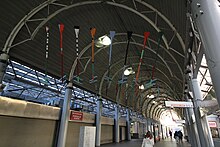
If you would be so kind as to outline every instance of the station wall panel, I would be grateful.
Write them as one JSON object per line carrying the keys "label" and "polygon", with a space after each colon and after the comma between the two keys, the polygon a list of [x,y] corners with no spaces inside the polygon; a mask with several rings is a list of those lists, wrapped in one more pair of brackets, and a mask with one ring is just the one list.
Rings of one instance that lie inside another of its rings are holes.
{"label": "station wall panel", "polygon": [[109,125],[101,125],[101,144],[109,143],[113,142],[113,127],[115,126]]}
{"label": "station wall panel", "polygon": [[84,123],[76,122],[69,122],[67,134],[66,146],[64,147],[78,147],[79,140],[80,130],[80,126],[93,126],[93,124]]}
{"label": "station wall panel", "polygon": [[[0,132],[1,130],[0,137],[0,147],[54,147],[56,143],[58,128],[60,108],[42,105],[24,101],[12,99],[0,96]],[[80,126],[95,126],[95,115],[93,114],[80,112],[83,116],[82,120],[70,120],[68,127],[67,136],[66,147],[78,147]],[[101,120],[101,144],[109,143],[113,142],[113,138],[114,118],[102,117]],[[125,129],[126,123],[125,119],[120,119],[119,122],[120,126],[123,127],[122,132],[122,140],[126,139],[125,138]]]}
{"label": "station wall panel", "polygon": [[57,121],[40,119],[26,118],[17,117],[5,116],[0,116],[0,132],[1,130],[0,137],[0,147],[48,147],[52,147],[54,142],[53,140],[54,138],[54,133],[56,122]]}

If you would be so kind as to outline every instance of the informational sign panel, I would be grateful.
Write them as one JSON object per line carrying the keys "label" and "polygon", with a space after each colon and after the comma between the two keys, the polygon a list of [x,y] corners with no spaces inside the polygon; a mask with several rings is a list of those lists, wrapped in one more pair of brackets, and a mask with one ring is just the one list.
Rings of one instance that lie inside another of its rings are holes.
{"label": "informational sign panel", "polygon": [[72,111],[71,110],[70,119],[71,120],[78,120],[82,121],[83,117],[83,113],[82,112]]}
{"label": "informational sign panel", "polygon": [[177,124],[178,123],[186,123],[186,121],[184,120],[175,120]]}
{"label": "informational sign panel", "polygon": [[193,103],[191,102],[177,101],[165,101],[165,106],[168,107],[178,107],[182,108],[193,107]]}
{"label": "informational sign panel", "polygon": [[208,121],[209,127],[212,128],[216,128],[217,126],[216,122],[212,121]]}

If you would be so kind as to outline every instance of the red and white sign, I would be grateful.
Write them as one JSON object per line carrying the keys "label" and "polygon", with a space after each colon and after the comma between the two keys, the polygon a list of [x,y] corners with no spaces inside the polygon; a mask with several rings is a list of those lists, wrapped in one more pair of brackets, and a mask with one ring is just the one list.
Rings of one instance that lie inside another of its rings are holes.
{"label": "red and white sign", "polygon": [[192,102],[178,101],[165,101],[165,106],[168,107],[178,107],[182,108],[193,107],[193,103]]}
{"label": "red and white sign", "polygon": [[210,121],[208,122],[209,126],[209,127],[214,128],[218,127],[217,126],[216,122],[212,121]]}
{"label": "red and white sign", "polygon": [[78,120],[82,121],[83,117],[83,113],[82,112],[72,111],[71,110],[70,119],[71,120]]}

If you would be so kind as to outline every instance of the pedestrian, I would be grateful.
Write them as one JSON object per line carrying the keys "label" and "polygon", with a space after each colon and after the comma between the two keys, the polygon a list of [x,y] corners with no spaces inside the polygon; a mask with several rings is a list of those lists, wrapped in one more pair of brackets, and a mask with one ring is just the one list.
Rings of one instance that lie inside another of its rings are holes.
{"label": "pedestrian", "polygon": [[153,147],[154,143],[154,140],[152,135],[150,131],[148,131],[145,136],[143,140],[142,145],[141,147]]}
{"label": "pedestrian", "polygon": [[183,136],[183,134],[180,129],[178,132],[179,141],[182,143],[183,141],[182,142]]}
{"label": "pedestrian", "polygon": [[174,136],[174,137],[176,141],[176,143],[179,143],[179,138],[178,131],[175,131]]}
{"label": "pedestrian", "polygon": [[173,131],[169,130],[169,134],[172,141],[172,132]]}

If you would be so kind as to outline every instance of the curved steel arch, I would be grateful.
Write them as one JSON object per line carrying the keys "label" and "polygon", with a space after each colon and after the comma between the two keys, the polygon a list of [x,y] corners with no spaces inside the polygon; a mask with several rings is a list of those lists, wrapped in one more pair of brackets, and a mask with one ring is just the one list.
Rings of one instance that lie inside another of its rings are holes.
{"label": "curved steel arch", "polygon": [[[151,106],[149,112],[148,112],[150,117],[153,118],[154,111],[156,107],[157,107],[159,102],[156,103],[158,104],[151,104]],[[157,98],[157,100],[158,100],[158,99]],[[156,101],[156,100],[155,99],[155,101]]]}
{"label": "curved steel arch", "polygon": [[[141,99],[145,100],[143,101],[141,106],[139,106],[142,111],[144,104],[146,101],[146,99],[151,99],[146,96]],[[155,98],[152,99],[160,98],[164,98],[164,96],[162,94],[167,94],[164,92],[163,91],[161,95],[160,95]],[[138,98],[135,105],[137,109],[138,106],[137,106],[140,100],[140,98]],[[153,94],[158,94],[156,92],[152,92],[154,93],[150,93]]]}
{"label": "curved steel arch", "polygon": [[[174,96],[173,98],[172,95],[168,95],[168,94],[164,92],[164,93],[161,94],[166,94],[166,98],[172,97],[171,98],[175,100]],[[147,96],[144,97],[145,100],[142,105],[141,107],[142,109],[147,99]],[[146,93],[144,92],[151,89],[148,89],[143,92],[141,93]],[[163,95],[158,96],[161,97]],[[164,90],[165,92],[165,89]],[[155,92],[155,91],[154,90],[154,92]],[[155,98],[154,97],[154,99],[155,99]],[[169,96],[169,97],[168,97],[168,96]]]}
{"label": "curved steel arch", "polygon": [[[182,77],[184,77],[183,71],[182,70],[179,64],[176,60],[174,56],[167,50],[163,47],[165,46],[160,45],[160,47],[164,49],[164,50],[173,60],[177,65],[179,69],[179,70],[181,73]],[[147,39],[149,40],[155,44],[156,44],[158,43],[154,40],[149,38]],[[143,38],[144,38],[144,37],[138,34],[132,34],[133,36],[137,36]]]}
{"label": "curved steel arch", "polygon": [[[146,111],[145,109],[145,114],[147,114],[149,105],[153,100],[156,99],[156,98],[153,99],[151,99],[149,100],[145,108],[144,109],[147,107]],[[166,99],[173,100],[173,98],[171,97],[166,97]],[[144,99],[146,100],[142,103],[145,103],[147,99]],[[159,98],[165,98],[163,97],[156,97]],[[145,115],[149,117],[151,115]]]}
{"label": "curved steel arch", "polygon": [[165,109],[160,109],[159,113],[158,111],[158,116],[161,116],[164,111],[168,111]]}
{"label": "curved steel arch", "polygon": [[[155,69],[164,75],[170,83],[172,83],[166,74],[162,71],[157,68],[155,68]],[[123,69],[123,67],[116,72],[115,73],[112,77],[113,80],[114,78],[118,73],[119,72]],[[133,65],[138,65],[140,63],[133,63]],[[152,65],[148,65],[142,64],[143,65],[152,67]],[[149,58],[148,57],[148,59],[149,59]],[[122,62],[122,61],[121,60],[121,62]],[[111,84],[110,83],[110,85],[111,85]]]}
{"label": "curved steel arch", "polygon": [[[170,96],[171,98],[171,95],[168,95],[165,91],[167,90],[164,88],[162,88],[164,91],[160,93],[159,97],[162,97],[164,93],[165,94],[167,95],[165,96]],[[145,97],[141,97],[139,94],[137,97],[137,103],[139,102],[139,99],[145,99],[146,101],[147,95],[143,96]],[[147,93],[147,91],[151,91],[153,89],[151,88],[148,89],[143,92],[142,90],[140,94],[143,93]],[[152,94],[157,94],[154,90],[153,92],[154,93],[150,92]],[[141,108],[142,109],[144,104],[145,103],[142,103]],[[155,86],[154,89],[157,89]],[[175,99],[174,96],[173,98]],[[137,104],[136,105],[137,108]],[[144,102],[145,102],[145,101],[144,100]]]}
{"label": "curved steel arch", "polygon": [[[40,27],[42,26],[48,21],[52,18],[54,17],[61,12],[65,10],[67,10],[71,8],[83,5],[94,4],[100,3],[103,1],[84,1],[86,2],[82,2],[63,7],[60,9],[56,11],[45,19],[45,20],[40,23],[33,33],[32,36],[33,37],[36,35]],[[107,1],[104,3],[111,5],[112,5],[123,8],[132,12],[141,17],[154,27],[159,33],[160,29],[156,27],[156,26],[152,21],[142,14],[135,10],[127,6],[113,2],[109,2]],[[19,27],[13,30],[12,32],[14,31],[17,33],[11,33],[10,37],[7,40],[4,48],[3,51],[5,51],[9,52],[10,48],[9,48],[13,41],[15,37],[24,24],[25,23],[19,23]],[[32,14],[27,16],[30,18],[35,14],[41,10],[48,5],[51,4],[57,0],[49,0],[51,1],[47,1],[42,4],[34,9]],[[72,66],[72,70],[70,71],[70,75],[69,79],[70,81],[73,77],[73,72],[75,69],[75,65],[76,67],[75,61],[74,64]],[[169,48],[165,37],[163,35],[163,40],[166,46],[166,48]],[[22,18],[26,20],[28,18],[26,17]]]}
{"label": "curved steel arch", "polygon": [[170,19],[168,19],[159,11],[155,8],[149,4],[145,2],[142,0],[134,0],[140,3],[154,11],[168,24],[171,29],[175,32],[178,39],[182,47],[184,54],[185,52],[185,46],[184,42],[182,38],[179,34],[175,27],[173,25],[169,20]]}
{"label": "curved steel arch", "polygon": [[[102,95],[102,86],[101,85],[103,84],[105,75],[107,74],[107,70],[104,74],[100,83],[99,91],[99,95]],[[114,76],[115,78],[115,74],[116,76],[121,69],[122,71],[122,68],[120,69],[116,72],[115,73],[113,77],[112,76],[112,80]],[[160,73],[165,74],[163,72],[156,68],[156,70],[159,70],[159,72],[162,72]],[[138,65],[140,63],[134,63],[136,64],[132,64],[134,65]],[[166,76],[166,75],[167,74],[163,75]],[[122,62],[122,61],[121,60],[121,62]],[[151,65],[151,67],[152,67],[152,66]],[[168,80],[169,80],[169,79],[168,78]],[[171,81],[170,80],[170,82],[171,82]]]}
{"label": "curved steel arch", "polygon": [[[172,96],[170,92],[170,95],[166,93],[168,96],[175,98],[175,93],[169,85],[165,82],[166,84],[164,85],[168,85],[168,91],[170,89],[172,91],[173,95]],[[141,92],[144,93],[151,90],[151,88],[147,89],[146,89]],[[165,89],[164,87],[163,89]],[[155,86],[155,88],[156,88],[156,87]]]}
{"label": "curved steel arch", "polygon": [[51,1],[51,3],[57,0],[49,0],[47,1],[46,1],[35,8],[22,18],[17,24],[11,32],[5,43],[4,48],[3,47],[2,52],[6,52],[8,54],[12,44],[15,38],[21,29],[25,24],[26,20],[30,19],[30,18],[36,14],[41,10],[50,4]]}
{"label": "curved steel arch", "polygon": [[[101,94],[103,82],[104,82],[104,79],[107,73],[107,70],[103,75],[100,83],[99,90],[99,94]],[[156,69],[166,77],[170,83],[173,83],[169,80],[168,76],[165,76],[167,75],[160,70],[156,68]],[[111,65],[113,66],[109,67],[111,68],[116,65],[123,61],[123,59],[122,59],[117,62]],[[119,72],[123,69],[122,68],[117,71],[115,73],[112,77],[113,80],[114,78],[118,73]],[[139,56],[134,56],[136,57],[132,56],[134,57],[127,57],[130,58],[137,58],[135,57],[139,58]],[[154,60],[151,58],[146,58],[149,60]],[[153,67],[151,65],[147,65],[143,64],[143,65]],[[133,65],[137,64],[139,63],[133,63]],[[159,62],[162,66],[164,64],[162,64]],[[145,58],[144,56],[143,60]]]}
{"label": "curved steel arch", "polygon": [[[161,82],[165,85],[171,90],[174,95],[175,95],[175,93],[169,85],[165,82],[159,78],[156,79]],[[151,89],[144,89],[146,90],[142,90],[142,94],[143,93],[147,91]],[[143,79],[143,81],[144,81],[144,80]]]}
{"label": "curved steel arch", "polygon": [[156,113],[156,117],[159,118],[160,118],[159,113],[161,110],[162,109],[168,110],[167,109],[169,108],[164,107],[160,109],[157,109],[155,113]]}
{"label": "curved steel arch", "polygon": [[[166,62],[161,56],[157,54],[157,55],[160,59],[165,64],[167,68],[170,73],[171,77],[175,77],[173,75],[173,73],[170,68]],[[127,44],[127,42],[125,41],[121,42],[114,42],[113,45],[123,44]],[[84,73],[88,65],[91,60],[91,57],[90,57],[87,62],[85,66],[84,71]],[[143,46],[143,44],[138,43],[134,42],[130,42],[130,44],[138,45],[139,46]],[[97,54],[104,49],[105,49],[108,47],[104,47],[95,52],[95,56]],[[150,48],[149,47],[145,47],[153,53],[156,54],[156,52]],[[125,59],[120,59],[123,60]]]}
{"label": "curved steel arch", "polygon": [[162,108],[157,107],[160,105],[164,103],[164,100],[162,103],[161,101],[156,104],[157,105],[152,106],[152,111],[150,111],[151,113],[152,118],[154,114],[154,117],[156,117],[156,108],[160,109]]}

